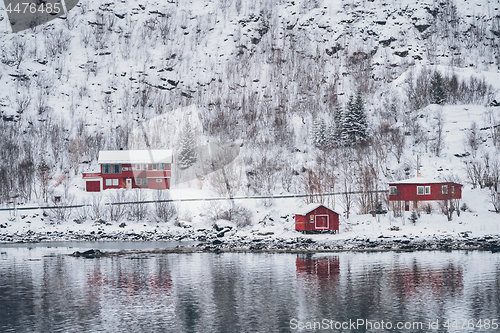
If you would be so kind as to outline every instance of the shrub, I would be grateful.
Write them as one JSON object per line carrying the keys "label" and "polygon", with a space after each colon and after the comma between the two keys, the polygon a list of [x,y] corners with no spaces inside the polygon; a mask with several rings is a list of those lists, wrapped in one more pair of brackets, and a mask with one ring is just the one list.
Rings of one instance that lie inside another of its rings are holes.
{"label": "shrub", "polygon": [[414,224],[415,224],[417,219],[418,219],[418,216],[416,212],[414,210],[411,214],[411,215],[408,219]]}
{"label": "shrub", "polygon": [[425,204],[423,207],[423,211],[427,214],[431,214],[433,210],[432,205],[429,203]]}
{"label": "shrub", "polygon": [[225,209],[218,205],[213,205],[210,210],[209,215],[210,220],[215,221],[222,219],[223,220],[231,221],[235,223],[237,227],[243,227],[248,226],[252,224],[252,214],[250,210],[244,207],[239,205],[235,205],[229,208]]}

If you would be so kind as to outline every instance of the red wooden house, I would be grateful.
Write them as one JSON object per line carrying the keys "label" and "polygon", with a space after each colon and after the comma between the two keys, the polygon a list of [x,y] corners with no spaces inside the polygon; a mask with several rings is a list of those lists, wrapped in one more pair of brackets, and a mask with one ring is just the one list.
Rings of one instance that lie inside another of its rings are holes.
{"label": "red wooden house", "polygon": [[332,210],[321,204],[314,203],[305,206],[300,211],[295,214],[295,229],[304,233],[313,232],[329,232],[338,233],[339,229],[339,214]]}
{"label": "red wooden house", "polygon": [[462,195],[462,184],[446,181],[442,181],[429,178],[415,177],[415,178],[399,181],[389,183],[390,190],[389,193],[389,201],[398,202],[404,202],[405,211],[410,211],[410,202],[413,202],[413,208],[418,210],[418,203],[422,201],[427,201],[427,202],[448,200],[461,199]]}
{"label": "red wooden house", "polygon": [[86,180],[86,192],[97,192],[108,189],[127,188],[169,189],[170,185],[172,158],[172,150],[118,150],[116,151],[99,151],[98,163],[100,170],[96,172],[86,173],[82,173],[82,178]]}

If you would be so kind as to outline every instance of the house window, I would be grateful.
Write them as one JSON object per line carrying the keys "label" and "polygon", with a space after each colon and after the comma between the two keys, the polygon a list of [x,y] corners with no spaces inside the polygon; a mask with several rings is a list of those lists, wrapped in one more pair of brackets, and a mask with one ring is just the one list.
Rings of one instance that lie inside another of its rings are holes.
{"label": "house window", "polygon": [[134,167],[129,167],[129,171],[134,171]]}
{"label": "house window", "polygon": [[130,169],[128,167],[124,167],[123,166],[122,171],[127,171]]}
{"label": "house window", "polygon": [[169,163],[165,164],[165,170],[171,170],[171,165],[172,164]]}
{"label": "house window", "polygon": [[141,185],[142,183],[141,179],[139,178],[137,178],[135,179],[136,185]]}
{"label": "house window", "polygon": [[118,179],[114,179],[112,180],[113,186],[118,186],[119,180]]}
{"label": "house window", "polygon": [[142,184],[144,185],[148,185],[148,180],[149,179],[145,178],[142,180]]}
{"label": "house window", "polygon": [[148,165],[147,164],[143,164],[143,170],[148,170]]}
{"label": "house window", "polygon": [[121,165],[113,165],[113,172],[114,174],[118,174],[121,173]]}
{"label": "house window", "polygon": [[454,193],[454,186],[451,186],[451,193]]}
{"label": "house window", "polygon": [[431,187],[429,186],[425,186],[425,194],[428,195],[431,193]]}
{"label": "house window", "polygon": [[390,194],[393,195],[397,195],[398,193],[397,187],[395,186],[390,186]]}
{"label": "house window", "polygon": [[162,163],[160,165],[160,170],[165,170],[165,165],[166,164]]}
{"label": "house window", "polygon": [[136,170],[141,170],[141,165],[139,164],[136,165]]}
{"label": "house window", "polygon": [[158,179],[156,179],[156,181],[157,183],[162,182],[162,179],[160,178]]}
{"label": "house window", "polygon": [[111,186],[112,184],[112,180],[110,179],[106,179],[105,184],[107,186]]}
{"label": "house window", "polygon": [[152,166],[152,170],[157,170],[157,164],[153,164]]}
{"label": "house window", "polygon": [[104,165],[103,166],[103,173],[106,174],[110,174],[111,172],[111,166],[106,164]]}
{"label": "house window", "polygon": [[417,195],[423,195],[424,193],[424,186],[417,186]]}
{"label": "house window", "polygon": [[442,194],[447,194],[448,192],[448,187],[447,185],[443,185],[442,188]]}

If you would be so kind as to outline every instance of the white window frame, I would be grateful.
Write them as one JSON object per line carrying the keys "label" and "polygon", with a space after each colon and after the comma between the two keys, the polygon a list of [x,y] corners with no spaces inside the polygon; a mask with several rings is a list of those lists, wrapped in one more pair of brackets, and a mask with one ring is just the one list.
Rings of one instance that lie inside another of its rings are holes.
{"label": "white window frame", "polygon": [[448,194],[448,185],[442,185],[442,194]]}
{"label": "white window frame", "polygon": [[118,186],[119,184],[119,180],[117,179],[112,179],[113,183],[113,186]]}
{"label": "white window frame", "polygon": [[130,169],[127,167],[122,167],[122,171],[127,171]]}
{"label": "white window frame", "polygon": [[152,170],[156,171],[158,169],[158,165],[156,164],[152,164]]}
{"label": "white window frame", "polygon": [[454,189],[455,191],[455,187],[453,186],[451,186],[451,193],[453,194],[455,193]]}
{"label": "white window frame", "polygon": [[396,195],[398,194],[398,190],[396,186],[390,186],[390,195]]}
{"label": "white window frame", "polygon": [[425,186],[425,195],[430,195],[431,193],[431,186]]}
{"label": "white window frame", "polygon": [[[121,164],[115,164],[113,165],[112,166],[112,173],[115,174],[121,174],[122,167]],[[117,172],[114,171],[119,171]]]}
{"label": "white window frame", "polygon": [[162,163],[161,162],[159,170],[160,169],[161,170],[165,170],[165,165],[166,164]]}
{"label": "white window frame", "polygon": [[425,191],[424,186],[417,186],[417,195],[424,195]]}
{"label": "white window frame", "polygon": [[148,179],[147,178],[143,178],[142,184],[143,183],[142,185],[146,185],[147,187],[148,183]]}
{"label": "white window frame", "polygon": [[[321,214],[319,215],[315,215],[314,219],[315,229],[317,229],[328,230],[329,226],[329,216],[326,214]],[[323,217],[326,216],[327,220],[327,222],[326,227],[318,227],[317,224],[317,217]]]}
{"label": "white window frame", "polygon": [[104,164],[102,170],[103,170],[103,174],[110,174],[112,173],[112,169],[111,165],[107,164]]}
{"label": "white window frame", "polygon": [[161,178],[157,178],[156,181],[158,183],[162,182],[162,179]]}
{"label": "white window frame", "polygon": [[142,179],[141,178],[137,178],[135,179],[136,185],[142,185]]}
{"label": "white window frame", "polygon": [[105,185],[108,186],[112,186],[112,179],[106,179],[105,181]]}

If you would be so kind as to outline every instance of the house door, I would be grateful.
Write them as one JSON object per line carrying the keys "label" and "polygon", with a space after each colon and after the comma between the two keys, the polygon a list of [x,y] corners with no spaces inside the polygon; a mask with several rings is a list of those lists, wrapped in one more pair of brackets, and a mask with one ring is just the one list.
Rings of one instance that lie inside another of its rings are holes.
{"label": "house door", "polygon": [[328,215],[316,215],[315,218],[315,229],[328,229],[329,226]]}
{"label": "house door", "polygon": [[126,181],[126,189],[128,190],[132,188],[132,180],[131,178],[127,178]]}
{"label": "house door", "polygon": [[405,201],[405,211],[409,211],[410,210],[409,207],[409,201]]}

